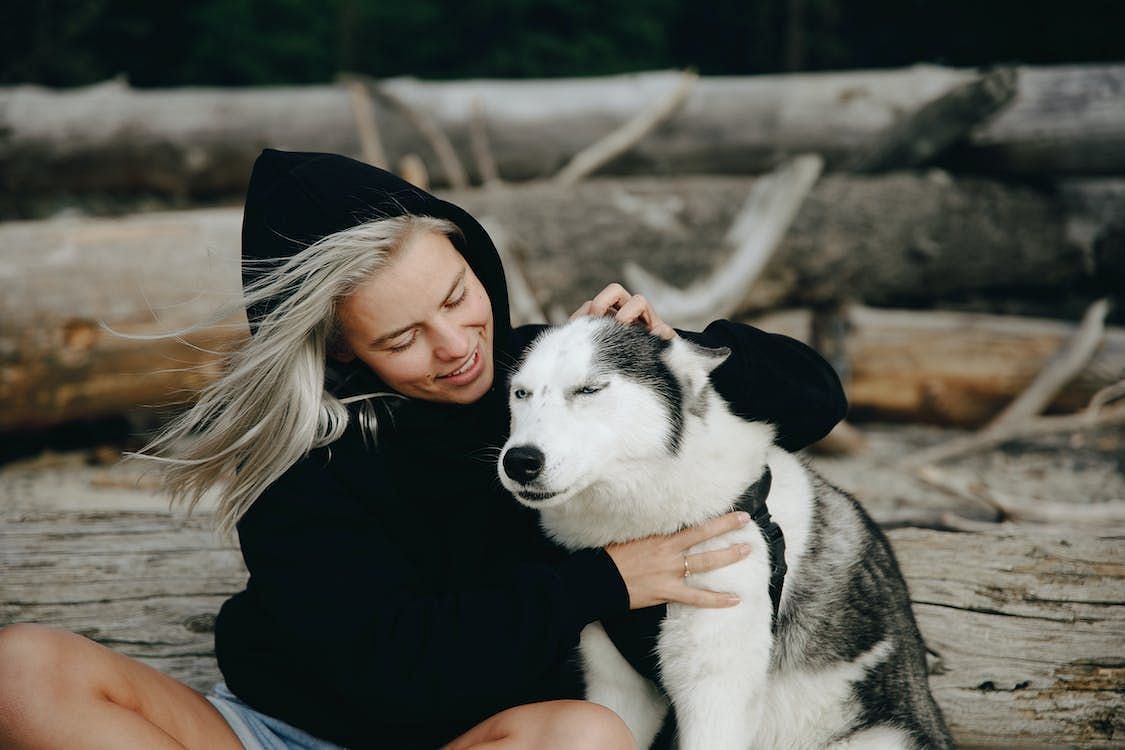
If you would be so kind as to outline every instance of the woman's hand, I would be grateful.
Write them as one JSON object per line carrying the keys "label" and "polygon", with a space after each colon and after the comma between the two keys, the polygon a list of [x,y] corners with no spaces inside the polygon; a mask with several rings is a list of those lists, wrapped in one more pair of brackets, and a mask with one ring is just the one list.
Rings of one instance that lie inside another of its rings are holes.
{"label": "woman's hand", "polygon": [[686,553],[691,547],[710,538],[744,527],[751,519],[745,512],[733,512],[710,520],[698,526],[688,528],[671,535],[654,536],[623,543],[610,545],[605,549],[617,566],[628,590],[631,610],[669,602],[678,602],[696,606],[716,608],[733,606],[739,603],[739,598],[731,594],[715,592],[690,586],[685,582],[686,572],[700,573],[720,568],[745,558],[750,552],[749,545],[739,544],[719,550],[692,554]]}
{"label": "woman's hand", "polygon": [[584,315],[598,317],[612,314],[618,322],[627,325],[642,322],[653,335],[669,340],[676,336],[674,329],[658,317],[645,297],[631,294],[619,283],[611,283],[592,299],[585,302],[572,314],[571,319]]}

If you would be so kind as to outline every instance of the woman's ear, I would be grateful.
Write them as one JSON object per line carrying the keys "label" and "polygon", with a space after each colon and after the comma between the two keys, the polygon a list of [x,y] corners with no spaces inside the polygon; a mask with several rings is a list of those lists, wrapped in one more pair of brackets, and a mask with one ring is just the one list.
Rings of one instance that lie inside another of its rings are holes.
{"label": "woman's ear", "polygon": [[328,342],[327,349],[328,356],[335,361],[345,364],[349,363],[355,360],[356,356],[354,352],[341,336],[331,336]]}

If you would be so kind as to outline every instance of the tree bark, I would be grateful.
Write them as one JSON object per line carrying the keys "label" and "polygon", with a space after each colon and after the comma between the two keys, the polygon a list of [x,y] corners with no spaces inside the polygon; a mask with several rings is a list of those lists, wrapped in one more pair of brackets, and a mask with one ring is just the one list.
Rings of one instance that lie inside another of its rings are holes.
{"label": "tree bark", "polygon": [[[240,287],[238,257],[240,216],[236,210],[214,210],[167,214],[150,214],[121,219],[7,223],[0,229],[0,381],[0,430],[43,427],[192,399],[194,391],[217,376],[221,364],[216,353],[246,335],[244,313],[213,319],[220,304],[234,300]],[[179,330],[198,324],[205,325],[180,339],[136,340],[117,335],[143,336]]]}
{"label": "tree bark", "polygon": [[1107,748],[1118,746],[1125,727],[1125,571],[1119,552],[1119,529],[1097,533],[1019,527],[969,533],[946,533],[909,528],[888,532],[910,590],[918,623],[929,649],[939,658],[929,682],[959,747],[1046,748],[1066,747]]}
{"label": "tree bark", "polygon": [[[1096,230],[1078,237],[1070,228],[1079,219],[1056,194],[977,178],[957,178],[933,170],[927,174],[901,173],[877,176],[831,175],[822,177],[805,200],[785,240],[749,291],[739,311],[744,313],[779,307],[831,305],[848,298],[883,306],[928,306],[944,302],[966,304],[976,299],[1053,301],[1069,285],[1109,283],[1101,268],[1111,268],[1120,244],[1103,243],[1105,250],[1095,258],[1084,238],[1100,236]],[[619,279],[624,261],[634,262],[682,289],[724,264],[732,250],[722,246],[727,230],[751,190],[752,178],[701,177],[597,179],[564,191],[548,183],[531,183],[508,190],[453,193],[449,196],[476,216],[489,216],[506,229],[528,259],[527,277],[545,309],[558,305],[572,310],[608,280]],[[1092,191],[1096,183],[1087,181],[1081,190]]]}
{"label": "tree bark", "polygon": [[[137,335],[174,331],[207,322],[221,302],[235,301],[239,288],[238,257],[240,216],[237,210],[213,210],[107,219],[8,223],[0,230],[0,430],[42,427],[184,398],[216,372],[217,358],[208,351],[231,345],[246,333],[240,312],[186,335],[199,350],[168,340],[161,342],[125,340],[102,327]],[[823,179],[807,198],[786,240],[749,293],[742,312],[781,306],[825,305],[851,298],[884,305],[929,305],[974,294],[1038,298],[1059,286],[1098,276],[1090,256],[1066,237],[1067,213],[1053,196],[991,182],[898,174],[866,177],[835,175]],[[724,262],[722,240],[753,182],[749,178],[595,179],[566,189],[543,183],[453,195],[471,212],[502,227],[512,240],[541,308],[572,310],[607,282],[619,278],[623,261],[632,260],[682,287]],[[981,386],[989,396],[969,409],[940,407],[925,374],[914,376],[901,412],[961,424],[978,420],[1011,391],[1004,387]],[[902,361],[914,334],[908,326],[898,333],[901,342],[862,362]],[[1098,262],[1121,264],[1122,245],[1107,245]],[[937,384],[967,382],[950,370]]]}
{"label": "tree bark", "polygon": [[[253,159],[263,147],[361,154],[352,94],[345,85],[235,89],[134,90],[117,81],[71,91],[53,91],[34,86],[0,88],[0,184],[10,209],[31,194],[50,192],[119,191],[156,194],[174,199],[242,193]],[[878,144],[883,136],[926,104],[979,76],[974,71],[918,66],[896,70],[700,79],[679,113],[603,170],[613,174],[761,173],[798,153],[819,152],[833,169]],[[479,99],[501,179],[524,180],[552,176],[575,155],[675,88],[679,73],[648,73],[600,78],[523,81],[478,80],[440,83],[397,78],[381,84],[388,92],[434,120],[449,137],[464,163],[471,166],[473,103]],[[1006,174],[1125,174],[1125,65],[1018,68],[1018,94],[1001,114],[972,132],[956,163]],[[376,98],[374,108],[389,164],[411,153],[424,154],[436,184],[449,183],[426,142],[401,112]]]}
{"label": "tree bark", "polygon": [[[843,313],[847,325],[842,356],[849,374],[844,381],[853,420],[897,420],[978,428],[989,421],[1024,390],[1077,328],[1075,324],[1054,320],[940,311],[889,310],[852,306]],[[1049,412],[1074,412],[1082,409],[1099,389],[1125,378],[1125,328],[1109,328],[1090,362],[1067,384],[1048,406]],[[809,342],[812,316],[808,311],[790,310],[755,318],[753,324]]]}

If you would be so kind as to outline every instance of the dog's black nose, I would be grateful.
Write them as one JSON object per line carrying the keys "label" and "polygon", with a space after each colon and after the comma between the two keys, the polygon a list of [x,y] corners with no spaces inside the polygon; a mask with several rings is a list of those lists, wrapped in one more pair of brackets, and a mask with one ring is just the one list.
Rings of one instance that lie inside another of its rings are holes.
{"label": "dog's black nose", "polygon": [[538,476],[544,466],[545,456],[538,448],[528,445],[510,447],[503,456],[502,462],[505,473],[513,480],[522,484],[526,484]]}

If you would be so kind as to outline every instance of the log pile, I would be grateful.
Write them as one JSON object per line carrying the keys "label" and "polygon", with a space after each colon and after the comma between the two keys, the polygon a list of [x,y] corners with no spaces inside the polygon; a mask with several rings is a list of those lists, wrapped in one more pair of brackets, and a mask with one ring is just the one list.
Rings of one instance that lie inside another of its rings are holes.
{"label": "log pile", "polygon": [[[74,219],[0,224],[0,431],[45,426],[183,399],[216,371],[216,351],[238,341],[246,332],[239,313],[192,331],[182,342],[128,339],[114,334],[155,335],[203,323],[223,304],[237,299],[239,211],[215,210],[137,215],[124,219]],[[775,307],[820,308],[855,298],[886,305],[930,305],[975,295],[1035,306],[1056,288],[1096,283],[1125,262],[1125,244],[1094,259],[1067,234],[1070,224],[1102,222],[1097,213],[1072,210],[1063,199],[1031,189],[1004,188],[989,180],[896,172],[881,176],[828,175],[813,187],[776,252],[738,304],[737,314],[756,314]],[[533,301],[543,309],[572,310],[632,261],[682,285],[723,266],[729,251],[723,237],[755,181],[752,177],[590,179],[565,189],[549,182],[455,193],[450,197],[504,231],[509,252],[520,261]],[[1025,385],[1067,333],[1067,324],[948,313],[858,311],[852,315],[849,342],[850,395],[857,415],[967,425],[982,423]],[[1123,377],[1121,332],[1114,329],[1090,367],[1057,401],[1056,410],[1080,406],[1098,388]]]}

